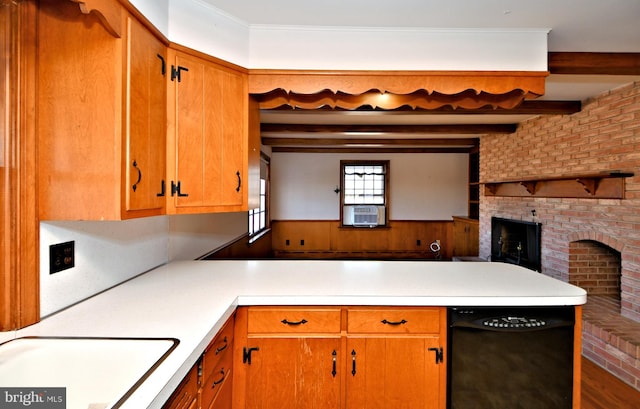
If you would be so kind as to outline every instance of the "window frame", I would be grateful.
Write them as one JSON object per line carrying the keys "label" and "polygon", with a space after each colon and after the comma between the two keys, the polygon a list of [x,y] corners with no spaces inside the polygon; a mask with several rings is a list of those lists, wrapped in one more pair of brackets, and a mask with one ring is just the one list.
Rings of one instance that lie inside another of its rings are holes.
{"label": "window frame", "polygon": [[354,205],[352,204],[345,204],[345,168],[348,166],[382,166],[384,170],[384,195],[383,204],[376,206],[381,206],[385,208],[384,220],[382,223],[371,228],[384,228],[388,227],[389,219],[390,197],[390,160],[358,160],[354,159],[352,160],[346,159],[344,160],[340,160],[340,200],[339,204],[340,208],[340,223],[341,227],[356,228],[362,228],[345,222],[344,207]]}
{"label": "window frame", "polygon": [[[261,156],[261,166],[265,164],[265,174],[260,177],[260,203],[259,207],[248,210],[248,228],[249,244],[261,237],[264,233],[270,229],[270,161],[268,158]],[[255,226],[253,223],[256,212],[263,215],[263,218],[260,218],[261,222],[263,219],[265,224],[259,223],[259,229],[252,231],[252,226],[255,230]],[[264,192],[263,189],[263,184],[264,186]]]}

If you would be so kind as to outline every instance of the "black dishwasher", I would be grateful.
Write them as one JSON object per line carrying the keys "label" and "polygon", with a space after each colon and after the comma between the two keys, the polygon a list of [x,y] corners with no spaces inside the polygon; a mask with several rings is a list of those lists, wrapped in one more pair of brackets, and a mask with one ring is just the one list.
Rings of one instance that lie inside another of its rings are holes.
{"label": "black dishwasher", "polygon": [[455,307],[448,310],[448,376],[447,401],[449,409],[572,409],[573,371],[573,356],[575,312],[573,307]]}

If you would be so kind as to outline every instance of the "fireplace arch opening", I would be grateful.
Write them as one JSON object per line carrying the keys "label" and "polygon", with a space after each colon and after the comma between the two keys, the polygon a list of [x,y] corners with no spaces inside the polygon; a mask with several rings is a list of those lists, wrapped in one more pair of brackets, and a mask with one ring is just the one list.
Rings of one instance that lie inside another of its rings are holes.
{"label": "fireplace arch opening", "polygon": [[615,300],[619,303],[621,298],[621,253],[613,248],[594,240],[578,240],[569,243],[569,282],[586,290],[589,296],[600,296],[609,297]]}

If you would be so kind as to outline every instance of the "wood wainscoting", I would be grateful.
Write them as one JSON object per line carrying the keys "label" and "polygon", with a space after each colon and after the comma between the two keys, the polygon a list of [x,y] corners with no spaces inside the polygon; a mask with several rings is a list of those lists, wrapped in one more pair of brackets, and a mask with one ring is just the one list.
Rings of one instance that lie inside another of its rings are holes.
{"label": "wood wainscoting", "polygon": [[243,235],[228,243],[214,250],[200,258],[202,260],[237,259],[260,259],[271,258],[271,230],[266,230],[253,239],[247,234]]}
{"label": "wood wainscoting", "polygon": [[[391,220],[387,226],[371,228],[365,227],[346,227],[336,220],[272,220],[272,246],[274,258],[351,258],[390,259],[435,259],[450,260],[453,253],[453,221],[407,221]],[[430,250],[430,244],[437,241],[441,244],[439,254]]]}

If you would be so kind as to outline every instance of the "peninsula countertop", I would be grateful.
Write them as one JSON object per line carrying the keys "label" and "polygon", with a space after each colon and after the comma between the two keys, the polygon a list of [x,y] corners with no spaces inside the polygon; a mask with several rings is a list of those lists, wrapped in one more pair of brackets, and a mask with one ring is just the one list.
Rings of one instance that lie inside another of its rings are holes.
{"label": "peninsula countertop", "polygon": [[50,316],[31,326],[11,333],[3,333],[0,341],[27,336],[176,338],[180,343],[123,404],[122,408],[160,408],[236,308],[243,305],[343,305],[418,306],[548,306],[583,305],[586,301],[586,290],[515,265],[491,262],[458,262],[426,261],[250,260],[234,261],[220,260],[175,262],[162,266]]}

